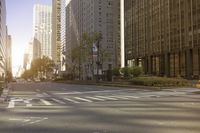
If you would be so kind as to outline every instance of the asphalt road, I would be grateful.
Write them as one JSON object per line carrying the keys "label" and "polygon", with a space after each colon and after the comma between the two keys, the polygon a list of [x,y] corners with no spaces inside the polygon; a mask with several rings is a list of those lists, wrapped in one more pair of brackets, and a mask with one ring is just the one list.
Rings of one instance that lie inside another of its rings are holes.
{"label": "asphalt road", "polygon": [[52,83],[20,83],[12,84],[12,89],[8,101],[0,105],[0,133],[200,133],[200,90],[196,89],[178,89],[159,91],[137,89],[137,88],[130,89],[124,88],[105,87],[95,86],[71,85]]}

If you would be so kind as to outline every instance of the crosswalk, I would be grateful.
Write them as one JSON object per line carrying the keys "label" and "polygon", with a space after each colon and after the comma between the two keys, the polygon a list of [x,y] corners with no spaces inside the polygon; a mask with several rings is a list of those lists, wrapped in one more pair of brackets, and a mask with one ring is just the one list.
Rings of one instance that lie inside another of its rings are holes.
{"label": "crosswalk", "polygon": [[63,95],[58,97],[54,96],[52,96],[46,93],[41,93],[43,94],[36,94],[36,97],[31,99],[25,98],[19,98],[13,97],[9,100],[7,108],[10,109],[14,108],[17,106],[23,106],[29,108],[36,106],[52,106],[63,105],[72,104],[91,103],[97,103],[112,101],[133,101],[137,99],[148,98],[158,98],[166,96],[171,96],[171,94],[167,93],[164,94],[162,93],[154,95],[152,93],[140,94],[141,95],[137,94],[136,95],[126,93],[128,94],[106,95],[73,95],[75,96]]}
{"label": "crosswalk", "polygon": [[42,105],[49,106],[58,105],[62,105],[72,103],[72,104],[89,103],[99,102],[114,101],[131,100],[138,98],[139,97],[129,96],[122,96],[118,95],[114,96],[109,96],[98,95],[94,96],[83,96],[65,97],[59,98],[49,97],[45,98],[41,97],[34,99],[26,99],[18,98],[10,99],[10,102],[9,100],[7,108],[16,108],[14,107],[18,105],[22,106],[25,105],[25,107],[33,107],[35,105]]}

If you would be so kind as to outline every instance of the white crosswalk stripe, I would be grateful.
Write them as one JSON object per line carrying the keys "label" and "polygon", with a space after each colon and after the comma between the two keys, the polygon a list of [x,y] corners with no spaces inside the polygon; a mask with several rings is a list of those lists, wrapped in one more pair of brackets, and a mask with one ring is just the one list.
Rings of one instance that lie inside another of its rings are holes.
{"label": "white crosswalk stripe", "polygon": [[124,97],[137,99],[140,97],[132,96],[125,96]]}
{"label": "white crosswalk stripe", "polygon": [[104,101],[106,100],[94,97],[87,96],[86,98],[99,101]]}
{"label": "white crosswalk stripe", "polygon": [[129,100],[129,98],[121,96],[111,96],[109,97],[116,98],[125,100]]}
{"label": "white crosswalk stripe", "polygon": [[30,101],[26,100],[24,102],[26,105],[26,107],[32,107],[32,103],[31,105]]}
{"label": "white crosswalk stripe", "polygon": [[[22,102],[23,103],[26,104],[23,106],[28,107],[33,107],[33,103],[31,102],[38,102],[43,105],[48,106],[50,106],[54,104],[55,103],[64,105],[70,102],[70,103],[74,103],[77,104],[87,102],[87,103],[109,101],[115,101],[126,100],[130,100],[140,98],[142,98],[142,96],[138,97],[139,96],[134,96],[126,95],[120,94],[122,95],[102,95],[82,96],[78,96],[62,97],[62,99],[59,99],[52,97],[48,99],[44,98],[37,98],[33,100],[34,99],[24,99],[19,97],[17,98],[12,98],[10,102],[9,103],[7,108],[14,108],[19,104],[20,106]],[[49,94],[42,94],[47,96]],[[153,95],[146,95],[149,96],[155,96]]]}
{"label": "white crosswalk stripe", "polygon": [[115,98],[107,97],[103,96],[94,96],[96,97],[109,100],[118,100]]}
{"label": "white crosswalk stripe", "polygon": [[15,102],[14,101],[10,101],[8,107],[6,108],[14,108],[15,106]]}
{"label": "white crosswalk stripe", "polygon": [[80,102],[67,98],[63,98],[66,100],[70,102],[76,103],[80,103]]}
{"label": "white crosswalk stripe", "polygon": [[75,99],[87,102],[91,102],[89,103],[93,102],[93,101],[83,98],[77,97],[74,97]]}
{"label": "white crosswalk stripe", "polygon": [[43,99],[40,99],[41,102],[48,106],[52,105],[50,102]]}
{"label": "white crosswalk stripe", "polygon": [[53,98],[51,98],[52,100],[60,104],[66,104],[66,103],[60,100]]}

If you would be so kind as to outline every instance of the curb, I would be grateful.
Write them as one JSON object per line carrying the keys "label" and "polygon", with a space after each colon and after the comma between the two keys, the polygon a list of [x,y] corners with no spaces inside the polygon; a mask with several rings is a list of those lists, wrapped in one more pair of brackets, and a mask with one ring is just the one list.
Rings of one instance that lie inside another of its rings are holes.
{"label": "curb", "polygon": [[0,97],[0,103],[1,103],[5,102],[9,93],[10,87],[8,85],[8,87],[3,89],[2,95]]}
{"label": "curb", "polygon": [[[183,88],[184,87],[158,87],[146,86],[132,85],[119,84],[105,83],[88,83],[84,82],[86,83],[81,82],[83,83],[73,82],[58,81],[54,82],[57,83],[62,83],[67,84],[82,85],[92,85],[101,86],[116,87],[132,88],[135,88],[147,90],[153,90],[158,91],[166,89]],[[188,88],[190,88],[189,86]]]}

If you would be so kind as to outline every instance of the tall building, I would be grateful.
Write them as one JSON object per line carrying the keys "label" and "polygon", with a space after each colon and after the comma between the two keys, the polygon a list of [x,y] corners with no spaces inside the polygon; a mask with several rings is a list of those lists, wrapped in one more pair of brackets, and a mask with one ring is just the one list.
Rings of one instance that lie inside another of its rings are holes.
{"label": "tall building", "polygon": [[40,47],[41,49],[41,57],[44,56],[46,56],[52,59],[53,58],[52,51],[53,50],[51,41],[52,33],[52,7],[47,5],[43,5],[38,4],[34,5],[34,8],[33,13],[34,11],[33,20],[33,34],[34,38],[38,40],[41,45]]}
{"label": "tall building", "polygon": [[7,38],[6,53],[6,66],[7,72],[13,73],[12,72],[12,40],[11,35],[8,35]]}
{"label": "tall building", "polygon": [[6,19],[6,7],[5,0],[1,0],[0,3],[0,78],[4,78],[5,77],[6,63],[6,50],[7,38],[7,34]]}
{"label": "tall building", "polygon": [[27,46],[25,50],[24,56],[24,60],[23,69],[25,70],[29,70],[31,68],[31,64],[33,59],[33,51],[34,53],[33,48],[34,44],[32,40],[31,40]]}
{"label": "tall building", "polygon": [[41,57],[41,45],[40,41],[35,38],[32,40],[33,48],[32,50],[34,51],[32,51],[33,55],[33,60],[34,60]]}
{"label": "tall building", "polygon": [[193,1],[195,0],[125,0],[125,45],[126,61],[127,65],[130,64],[139,65],[143,66],[145,74],[167,76],[173,77],[180,76],[190,78],[199,78],[200,72],[200,0]]}
{"label": "tall building", "polygon": [[61,60],[61,71],[66,71],[66,56],[65,58],[66,52],[66,12],[67,0],[61,0],[61,52],[60,50],[61,54],[60,52]]}
{"label": "tall building", "polygon": [[59,67],[60,68],[61,66],[60,62],[61,58],[61,0],[52,0],[52,57],[54,61]]}
{"label": "tall building", "polygon": [[[94,33],[101,33],[102,37],[102,39],[100,42],[100,46],[105,52],[109,53],[110,57],[109,56],[103,64],[101,64],[100,68],[102,71],[114,68],[115,67],[119,67],[120,65],[120,0],[106,0],[108,1],[102,0],[73,0],[67,5],[66,12],[66,59],[67,67],[70,67],[72,63],[71,52],[72,54],[72,49],[76,47],[81,45],[82,37],[83,33],[88,33],[88,35],[90,35]],[[91,71],[86,71],[92,69],[91,66],[92,67],[90,62],[85,62],[81,65],[83,72],[83,79],[87,76],[91,76]],[[94,71],[96,71],[97,67],[96,63],[94,63]]]}

